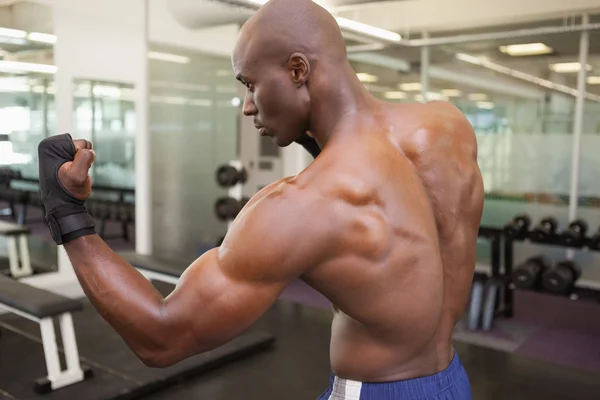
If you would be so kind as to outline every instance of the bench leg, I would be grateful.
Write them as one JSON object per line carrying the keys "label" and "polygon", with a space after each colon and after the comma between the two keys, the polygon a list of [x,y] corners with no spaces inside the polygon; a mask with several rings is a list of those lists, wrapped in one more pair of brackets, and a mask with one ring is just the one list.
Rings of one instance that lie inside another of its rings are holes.
{"label": "bench leg", "polygon": [[32,275],[32,270],[30,261],[30,257],[27,239],[27,235],[19,235],[19,248],[17,248],[17,240],[13,235],[7,238],[8,251],[10,271],[13,278],[20,278],[20,277]]}
{"label": "bench leg", "polygon": [[28,244],[27,235],[20,235],[19,240],[19,249],[21,261],[21,272],[22,276],[27,276],[32,275],[33,271],[31,266],[30,255]]}
{"label": "bench leg", "polygon": [[59,318],[61,332],[64,346],[67,369],[62,371],[60,363],[53,322],[52,318],[45,318],[40,321],[40,325],[47,370],[48,376],[37,381],[35,386],[36,392],[41,393],[61,388],[84,380],[84,378],[89,376],[81,367],[73,325],[72,318],[70,313],[63,313]]}

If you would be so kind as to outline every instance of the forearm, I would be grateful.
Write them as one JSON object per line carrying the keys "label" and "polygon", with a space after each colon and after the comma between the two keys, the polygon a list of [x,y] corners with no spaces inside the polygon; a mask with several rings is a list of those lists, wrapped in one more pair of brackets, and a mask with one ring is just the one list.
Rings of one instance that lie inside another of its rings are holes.
{"label": "forearm", "polygon": [[105,242],[97,235],[85,236],[65,244],[65,248],[84,291],[87,296],[103,318],[112,326],[134,352],[143,360],[153,359],[154,354],[161,353],[163,342],[161,338],[166,336],[163,332],[168,324],[163,313],[164,298],[145,277],[111,250]]}

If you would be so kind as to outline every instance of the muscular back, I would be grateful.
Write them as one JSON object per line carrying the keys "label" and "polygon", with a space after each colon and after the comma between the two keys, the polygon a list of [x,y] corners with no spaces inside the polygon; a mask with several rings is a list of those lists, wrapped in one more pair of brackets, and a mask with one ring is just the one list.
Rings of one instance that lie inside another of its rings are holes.
{"label": "muscular back", "polygon": [[335,224],[337,236],[328,241],[331,256],[303,276],[304,280],[332,301],[335,313],[332,329],[331,359],[334,372],[340,376],[360,381],[388,381],[433,374],[447,368],[452,356],[451,333],[466,304],[475,265],[475,248],[483,201],[482,181],[476,159],[477,149],[474,133],[463,115],[451,105],[437,102],[426,105],[382,105],[374,112],[353,117],[339,126],[319,158],[299,176],[287,183],[308,191],[317,192],[325,198],[327,206],[315,212],[323,223]]}

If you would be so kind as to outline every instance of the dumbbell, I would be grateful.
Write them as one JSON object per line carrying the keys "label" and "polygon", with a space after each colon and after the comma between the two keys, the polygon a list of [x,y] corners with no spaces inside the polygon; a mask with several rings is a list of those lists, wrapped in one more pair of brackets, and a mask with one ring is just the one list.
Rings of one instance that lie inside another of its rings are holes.
{"label": "dumbbell", "polygon": [[579,219],[578,220],[571,222],[566,230],[562,232],[561,237],[561,241],[563,245],[570,247],[577,247],[579,248],[583,246],[586,233],[588,229],[588,225],[586,221]]}
{"label": "dumbbell", "polygon": [[215,204],[215,213],[218,218],[223,221],[231,220],[235,219],[246,203],[247,203],[248,199],[244,198],[242,200],[238,200],[231,197],[224,197],[218,199]]}
{"label": "dumbbell", "polygon": [[597,232],[592,238],[590,242],[590,248],[594,250],[600,250],[600,227]]}
{"label": "dumbbell", "polygon": [[545,291],[555,294],[568,294],[573,287],[575,283],[581,276],[581,267],[576,263],[572,261],[563,261],[558,263],[552,268],[546,271],[543,276],[543,287]]}
{"label": "dumbbell", "polygon": [[530,234],[530,237],[532,241],[540,243],[545,243],[549,242],[556,233],[557,228],[558,224],[557,220],[553,217],[546,217],[540,221],[540,222],[533,230]]}
{"label": "dumbbell", "polygon": [[512,279],[516,287],[522,289],[531,289],[540,287],[543,274],[549,269],[549,265],[543,256],[536,256],[528,259],[523,263],[517,266],[514,270],[512,275]]}
{"label": "dumbbell", "polygon": [[232,187],[240,183],[244,184],[247,180],[247,172],[243,167],[240,171],[234,167],[230,165],[223,165],[217,169],[216,174],[216,178],[217,182],[221,187],[228,188]]}
{"label": "dumbbell", "polygon": [[530,217],[524,214],[517,216],[508,224],[504,227],[504,232],[507,237],[513,239],[525,239],[527,236],[527,234],[531,221]]}

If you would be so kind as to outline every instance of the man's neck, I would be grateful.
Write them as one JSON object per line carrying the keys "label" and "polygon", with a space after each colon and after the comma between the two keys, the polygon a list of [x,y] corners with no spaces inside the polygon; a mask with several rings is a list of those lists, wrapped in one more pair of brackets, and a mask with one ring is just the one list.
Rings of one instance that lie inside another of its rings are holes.
{"label": "man's neck", "polygon": [[335,127],[343,120],[344,116],[350,115],[369,107],[373,99],[356,76],[349,65],[342,70],[332,71],[322,71],[321,76],[328,79],[317,79],[313,84],[311,96],[311,108],[310,129],[311,135],[317,142],[322,149],[325,146],[335,131]]}

